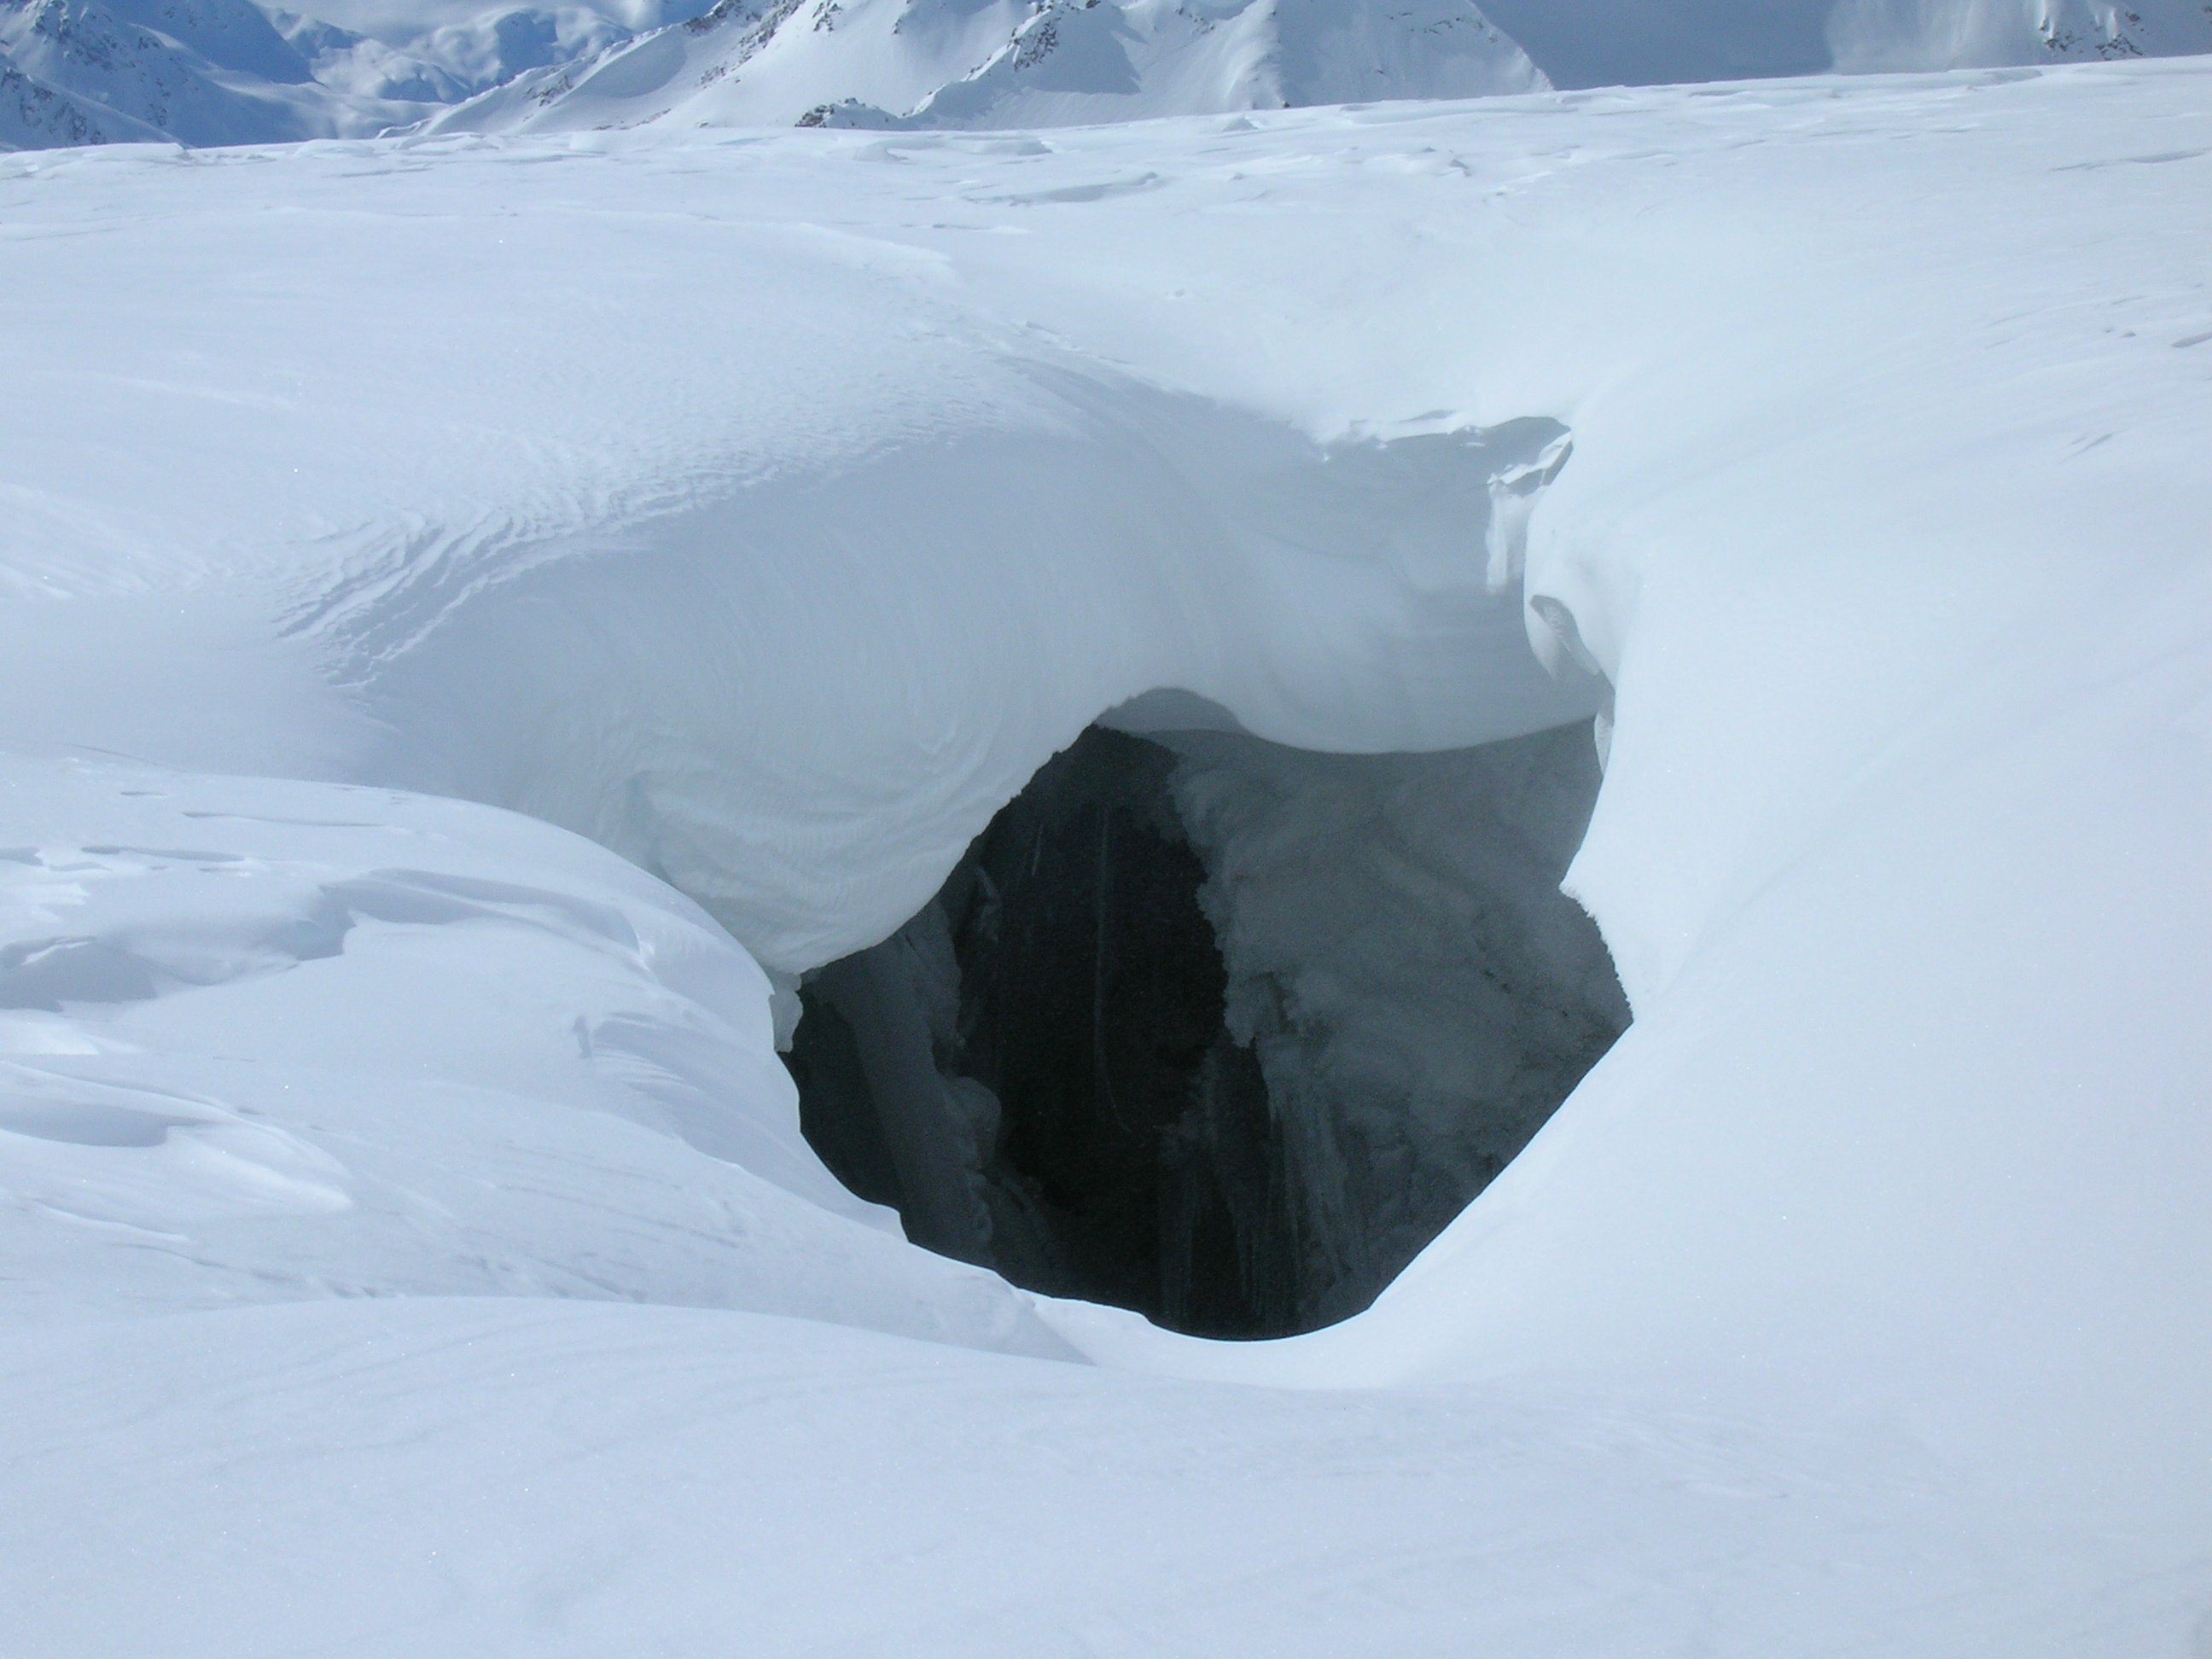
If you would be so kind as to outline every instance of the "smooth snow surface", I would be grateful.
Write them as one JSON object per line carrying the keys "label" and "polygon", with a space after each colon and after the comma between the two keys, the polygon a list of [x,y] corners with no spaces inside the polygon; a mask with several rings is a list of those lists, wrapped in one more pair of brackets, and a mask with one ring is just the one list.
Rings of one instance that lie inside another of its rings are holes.
{"label": "smooth snow surface", "polygon": [[[33,1654],[1093,1652],[2198,1655],[2212,1639],[2211,1182],[2212,567],[2212,66],[2179,61],[1247,115],[1041,134],[637,132],[46,152],[0,159],[0,1602],[7,1644]],[[976,830],[1083,726],[1111,709],[1346,753],[1448,750],[1606,715],[1608,770],[1568,885],[1601,924],[1636,1023],[1503,1176],[1358,1318],[1280,1344],[1197,1343],[910,1250],[813,1162],[772,1047],[771,984],[879,939],[928,900]]]}
{"label": "smooth snow surface", "polygon": [[797,1137],[790,1083],[771,1053],[764,980],[696,908],[624,863],[538,823],[478,806],[359,787],[189,776],[94,760],[19,761],[9,769],[10,826],[37,827],[40,845],[3,848],[6,945],[0,947],[0,1129],[10,1203],[0,1214],[9,1313],[43,1322],[335,1296],[526,1295],[744,1307],[1036,1352],[1065,1352],[1000,1285],[901,1246],[880,1212],[843,1193]]}

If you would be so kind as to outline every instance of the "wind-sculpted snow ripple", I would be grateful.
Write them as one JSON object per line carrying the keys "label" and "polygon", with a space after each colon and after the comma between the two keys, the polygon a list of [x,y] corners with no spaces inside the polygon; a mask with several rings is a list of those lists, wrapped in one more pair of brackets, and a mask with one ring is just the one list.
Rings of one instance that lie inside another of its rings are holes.
{"label": "wind-sculpted snow ripple", "polygon": [[[1285,426],[1095,374],[1030,369],[1027,406],[922,444],[891,446],[807,477],[770,477],[720,501],[610,535],[518,550],[502,581],[440,609],[433,626],[369,671],[367,690],[378,718],[395,732],[387,775],[416,786],[494,800],[590,834],[702,901],[770,967],[796,973],[877,941],[919,909],[991,815],[1095,716],[1161,689],[1190,695],[1262,737],[1311,748],[1365,752],[1465,746],[1587,716],[1603,689],[1590,675],[1547,676],[1525,644],[1515,537],[1565,453],[1563,428],[1544,419],[1318,444]],[[1503,478],[1515,526],[1495,549],[1488,531]],[[374,639],[381,626],[374,607],[349,628]]]}

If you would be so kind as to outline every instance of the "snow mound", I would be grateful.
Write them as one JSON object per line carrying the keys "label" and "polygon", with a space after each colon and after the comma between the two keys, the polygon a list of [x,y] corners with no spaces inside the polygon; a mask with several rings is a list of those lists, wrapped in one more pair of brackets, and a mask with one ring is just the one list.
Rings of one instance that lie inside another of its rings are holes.
{"label": "snow mound", "polygon": [[332,1297],[519,1295],[753,1309],[1042,1354],[1065,1352],[995,1280],[905,1248],[881,1212],[842,1192],[800,1139],[793,1085],[774,1054],[760,971],[703,914],[617,859],[544,825],[483,808],[364,788],[181,775],[113,762],[10,758],[9,825],[38,830],[36,843],[0,848],[0,1249],[10,1264],[0,1304],[14,1325]]}

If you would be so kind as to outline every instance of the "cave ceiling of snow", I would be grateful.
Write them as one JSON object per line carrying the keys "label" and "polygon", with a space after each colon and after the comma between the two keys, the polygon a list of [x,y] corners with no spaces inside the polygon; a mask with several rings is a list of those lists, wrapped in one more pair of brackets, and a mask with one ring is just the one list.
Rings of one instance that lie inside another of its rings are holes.
{"label": "cave ceiling of snow", "polygon": [[197,149],[150,143],[0,155],[0,1649],[27,1655],[816,1654],[2208,1655],[2212,1628],[2212,59],[1573,91],[1512,68],[1503,95],[1007,131],[558,130]]}

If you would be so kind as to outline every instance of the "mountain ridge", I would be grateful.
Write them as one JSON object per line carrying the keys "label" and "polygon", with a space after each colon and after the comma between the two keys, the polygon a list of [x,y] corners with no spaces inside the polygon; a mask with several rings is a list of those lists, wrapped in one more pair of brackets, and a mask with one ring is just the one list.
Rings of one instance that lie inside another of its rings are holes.
{"label": "mountain ridge", "polygon": [[571,131],[649,125],[942,128],[1038,127],[1395,99],[1452,99],[1590,86],[2051,64],[2212,52],[2212,9],[2190,0],[1682,0],[1662,8],[1629,0],[570,0],[470,10],[449,0],[309,0],[314,16],[238,0],[0,0],[0,150],[162,140],[196,147],[422,131]]}

